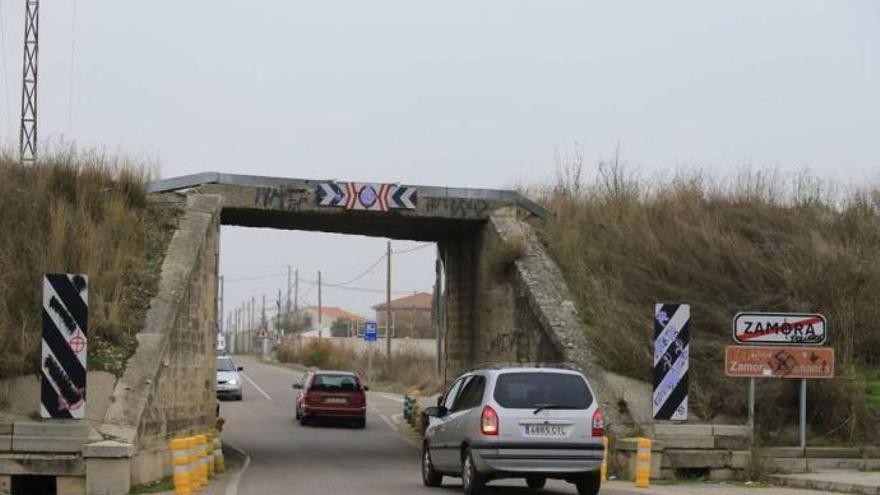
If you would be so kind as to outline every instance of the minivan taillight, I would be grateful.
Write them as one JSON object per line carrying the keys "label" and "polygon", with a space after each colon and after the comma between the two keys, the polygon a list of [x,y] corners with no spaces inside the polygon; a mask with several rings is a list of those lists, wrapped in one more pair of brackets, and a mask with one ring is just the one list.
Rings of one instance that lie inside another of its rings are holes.
{"label": "minivan taillight", "polygon": [[605,434],[605,424],[604,415],[601,409],[597,408],[593,415],[592,420],[592,437],[603,437]]}
{"label": "minivan taillight", "polygon": [[498,416],[495,410],[487,405],[482,409],[481,422],[481,433],[484,435],[498,435],[499,429]]}

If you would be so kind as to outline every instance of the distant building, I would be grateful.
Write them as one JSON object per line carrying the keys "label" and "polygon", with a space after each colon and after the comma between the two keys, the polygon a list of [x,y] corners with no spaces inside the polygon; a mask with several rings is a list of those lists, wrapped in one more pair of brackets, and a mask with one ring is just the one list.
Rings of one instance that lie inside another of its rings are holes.
{"label": "distant building", "polygon": [[[433,294],[425,292],[420,292],[412,295],[392,300],[391,307],[392,336],[397,337],[426,338],[435,338],[435,333],[431,321]],[[384,334],[387,303],[381,303],[372,307],[376,312],[376,320],[379,326],[380,333]]]}
{"label": "distant building", "polygon": [[323,336],[330,336],[329,330],[337,323],[342,324],[344,320],[352,322],[355,326],[367,320],[365,317],[338,307],[330,306],[323,306],[321,309],[321,319],[319,328],[318,306],[309,306],[303,310],[310,324],[308,332],[316,332],[320,329],[328,330]]}

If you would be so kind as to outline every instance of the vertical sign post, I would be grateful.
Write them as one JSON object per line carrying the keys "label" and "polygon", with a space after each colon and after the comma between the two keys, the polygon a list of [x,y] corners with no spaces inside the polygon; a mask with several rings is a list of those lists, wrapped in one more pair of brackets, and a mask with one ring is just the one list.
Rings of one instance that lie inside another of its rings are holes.
{"label": "vertical sign post", "polygon": [[368,345],[368,382],[372,382],[372,357],[374,344],[378,339],[378,324],[374,321],[366,321],[364,324],[364,340]]}
{"label": "vertical sign post", "polygon": [[683,421],[687,419],[688,403],[689,334],[690,330],[690,306],[686,304],[656,304],[655,309],[654,325],[653,382],[653,415],[655,420],[666,420]]}
{"label": "vertical sign post", "polygon": [[88,281],[86,275],[72,274],[47,274],[44,278],[43,291],[41,371],[41,417],[59,419],[81,419],[85,416],[86,396],[86,388],[88,316]]}

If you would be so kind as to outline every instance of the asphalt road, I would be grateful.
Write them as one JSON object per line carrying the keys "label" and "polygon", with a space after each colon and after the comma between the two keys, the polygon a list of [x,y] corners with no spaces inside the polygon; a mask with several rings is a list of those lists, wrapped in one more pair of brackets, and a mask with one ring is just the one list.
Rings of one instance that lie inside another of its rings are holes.
{"label": "asphalt road", "polygon": [[[443,488],[431,488],[421,485],[419,443],[394,422],[394,417],[402,412],[401,398],[377,392],[368,392],[368,417],[366,430],[355,429],[344,425],[300,426],[293,416],[293,392],[291,385],[300,377],[296,371],[263,363],[251,358],[239,357],[235,360],[244,367],[244,400],[240,402],[221,402],[221,414],[226,420],[223,435],[225,441],[246,452],[250,457],[250,464],[241,475],[237,493],[241,495],[402,495],[423,494],[440,495],[461,493],[459,479],[445,478]],[[550,480],[543,491],[527,489],[523,480],[503,480],[490,483],[486,494],[576,494],[574,487],[564,482]],[[600,491],[604,495],[619,495],[659,493],[705,493],[705,490],[691,491],[695,486],[661,487],[647,491],[634,489],[629,483],[610,483]],[[780,494],[788,491],[777,488],[753,489],[744,492],[755,495],[766,493]],[[711,492],[736,494],[741,490],[718,489],[714,485]],[[805,495],[811,492],[795,491]]]}

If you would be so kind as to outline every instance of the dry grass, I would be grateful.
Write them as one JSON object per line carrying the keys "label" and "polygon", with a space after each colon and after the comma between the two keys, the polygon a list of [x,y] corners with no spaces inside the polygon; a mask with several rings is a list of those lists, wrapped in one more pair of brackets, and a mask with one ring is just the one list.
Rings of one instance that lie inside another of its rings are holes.
{"label": "dry grass", "polygon": [[[692,306],[691,402],[701,417],[744,413],[746,381],[724,378],[722,346],[730,344],[731,317],[739,310],[823,312],[829,319],[830,344],[836,348],[839,380],[811,382],[812,397],[811,420],[815,433],[855,439],[869,429],[860,370],[880,367],[880,308],[875,299],[880,290],[880,194],[876,191],[842,192],[805,174],[789,177],[781,174],[745,171],[727,181],[716,181],[699,172],[681,173],[668,180],[647,181],[629,172],[617,159],[601,163],[593,177],[587,180],[582,158],[576,155],[563,158],[555,185],[532,192],[553,214],[543,226],[542,237],[572,288],[587,331],[608,368],[639,379],[650,380],[653,305],[658,302],[689,302]],[[790,420],[796,412],[796,382],[760,382],[759,413],[769,431]]]}
{"label": "dry grass", "polygon": [[144,187],[149,175],[145,168],[97,154],[66,152],[46,157],[34,166],[22,167],[11,155],[0,155],[0,263],[0,340],[4,343],[0,352],[0,377],[36,372],[39,365],[42,275],[49,272],[77,272],[89,275],[90,330],[89,367],[120,373],[125,360],[134,350],[134,335],[141,327],[150,297],[155,290],[160,264],[170,236],[170,220],[148,203]]}
{"label": "dry grass", "polygon": [[[395,391],[402,392],[417,389],[424,394],[434,394],[442,389],[442,378],[435,374],[435,359],[413,347],[403,346],[393,353],[393,358],[389,360],[383,350],[378,349],[374,352],[372,362],[373,382]],[[288,342],[278,347],[278,357],[279,361],[326,369],[353,371],[366,379],[368,375],[368,356],[349,346],[324,339],[310,338],[300,346]]]}

